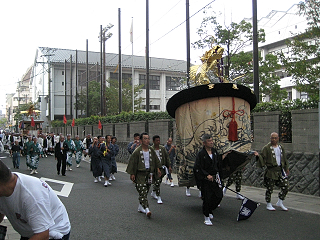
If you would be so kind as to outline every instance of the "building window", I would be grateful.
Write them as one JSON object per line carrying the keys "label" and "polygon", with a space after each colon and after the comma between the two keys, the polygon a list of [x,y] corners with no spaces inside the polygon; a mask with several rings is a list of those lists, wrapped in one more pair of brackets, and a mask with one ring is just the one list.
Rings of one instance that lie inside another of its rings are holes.
{"label": "building window", "polygon": [[170,76],[166,76],[166,90],[171,91],[179,91],[180,89],[180,85],[179,80],[178,78],[174,78]]}
{"label": "building window", "polygon": [[[122,75],[122,82],[130,85],[131,87],[132,85],[132,80],[131,82],[132,76],[132,74],[124,73]],[[111,72],[110,75],[110,79],[117,80],[118,80],[118,73],[115,73]]]}
{"label": "building window", "polygon": [[142,89],[146,89],[146,75],[139,74],[139,85],[142,85],[143,86]]}
{"label": "building window", "polygon": [[[153,90],[160,90],[160,76],[152,75],[149,76],[150,89]],[[139,74],[139,85],[143,85],[143,88],[141,89],[146,89],[146,75]]]}
{"label": "building window", "polygon": [[292,92],[291,91],[289,92],[288,93],[287,99],[290,101],[292,100]]}
{"label": "building window", "polygon": [[300,99],[308,99],[308,94],[305,92],[301,92],[300,95]]}
{"label": "building window", "polygon": [[[78,82],[79,86],[84,87],[86,87],[87,80],[86,71],[84,70],[79,70],[78,73]],[[89,71],[89,82],[94,80],[95,81],[100,82],[100,72],[98,71]]]}
{"label": "building window", "polygon": [[[149,105],[149,109],[152,110],[160,110],[160,105]],[[142,109],[146,109],[146,105],[142,105]]]}
{"label": "building window", "polygon": [[62,71],[62,75],[64,75],[64,71]]}

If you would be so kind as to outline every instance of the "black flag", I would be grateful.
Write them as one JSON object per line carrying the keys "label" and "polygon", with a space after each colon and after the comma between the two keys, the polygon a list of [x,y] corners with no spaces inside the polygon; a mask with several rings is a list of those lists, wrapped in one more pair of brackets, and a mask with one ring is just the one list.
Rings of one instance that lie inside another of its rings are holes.
{"label": "black flag", "polygon": [[242,203],[237,219],[237,221],[244,220],[248,219],[253,213],[255,210],[260,204],[251,200],[247,198],[244,198],[242,202]]}

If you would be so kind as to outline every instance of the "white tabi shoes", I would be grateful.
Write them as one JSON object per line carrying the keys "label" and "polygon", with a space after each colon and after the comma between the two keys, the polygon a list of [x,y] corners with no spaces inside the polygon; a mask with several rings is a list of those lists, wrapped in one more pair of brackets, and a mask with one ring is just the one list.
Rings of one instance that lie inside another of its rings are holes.
{"label": "white tabi shoes", "polygon": [[244,198],[243,196],[238,193],[237,194],[236,199],[241,200],[245,199]]}
{"label": "white tabi shoes", "polygon": [[189,196],[187,197],[191,196],[190,189],[191,188],[186,188],[186,196]]}
{"label": "white tabi shoes", "polygon": [[225,186],[223,189],[223,196],[225,196],[227,189]]}
{"label": "white tabi shoes", "polygon": [[158,199],[158,197],[157,197],[155,192],[153,190],[151,193],[151,197],[155,199]]}
{"label": "white tabi shoes", "polygon": [[[211,219],[210,221],[210,217],[204,217],[205,219],[204,223],[209,226],[213,225],[212,224]],[[209,216],[210,216],[210,215],[209,214]]]}
{"label": "white tabi shoes", "polygon": [[104,184],[105,187],[109,186],[107,185],[112,185],[107,179]]}
{"label": "white tabi shoes", "polygon": [[158,204],[162,204],[163,203],[161,197],[162,196],[157,196],[157,202]]}
{"label": "white tabi shoes", "polygon": [[151,210],[150,212],[149,208],[145,208],[145,212],[147,217],[150,218],[151,216]]}
{"label": "white tabi shoes", "polygon": [[272,205],[271,203],[267,203],[267,208],[266,206],[267,210],[271,211],[275,211],[276,210]]}
{"label": "white tabi shoes", "polygon": [[278,198],[278,203],[277,201],[276,206],[280,207],[283,211],[288,211],[288,207],[287,209],[283,204],[283,200],[279,199]]}
{"label": "white tabi shoes", "polygon": [[174,186],[173,180],[170,185],[171,187],[175,187]]}
{"label": "white tabi shoes", "polygon": [[146,211],[142,206],[140,203],[138,207],[138,212],[142,213],[146,213]]}

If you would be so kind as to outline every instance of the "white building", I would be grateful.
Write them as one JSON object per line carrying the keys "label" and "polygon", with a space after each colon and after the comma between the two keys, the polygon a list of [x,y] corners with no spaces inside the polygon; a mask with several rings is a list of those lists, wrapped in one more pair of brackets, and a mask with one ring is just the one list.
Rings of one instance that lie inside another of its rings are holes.
{"label": "white building", "polygon": [[18,122],[15,119],[15,115],[17,111],[20,107],[21,105],[30,103],[32,100],[30,85],[30,80],[32,75],[33,67],[29,67],[25,74],[23,75],[21,79],[17,84],[17,88],[15,93],[6,94],[6,117],[8,120],[8,125],[13,128],[13,127],[17,126]]}
{"label": "white building", "polygon": [[[259,49],[263,57],[270,53],[274,53],[275,54],[282,51],[289,56],[291,54],[291,50],[287,46],[285,42],[293,36],[298,34],[304,32],[307,27],[307,20],[302,16],[298,16],[298,6],[299,5],[295,4],[286,11],[271,11],[267,16],[263,18],[258,21],[258,27],[265,30],[266,37],[266,41],[263,43],[259,43]],[[307,93],[297,91],[294,87],[294,83],[292,81],[292,77],[288,75],[284,68],[278,70],[277,74],[281,79],[279,83],[280,87],[288,92],[288,100],[301,99],[308,99]],[[265,100],[269,100],[267,96]]]}
{"label": "white building", "polygon": [[[30,84],[32,87],[32,93],[33,101],[38,101],[39,96],[41,100],[40,104],[41,118],[44,122],[43,127],[47,126],[48,122],[57,119],[63,119],[64,114],[68,119],[75,118],[76,112],[74,105],[76,98],[76,92],[79,92],[82,88],[86,88],[86,52],[84,51],[40,47]],[[151,57],[149,64],[150,102],[149,111],[165,111],[167,102],[169,98],[180,90],[179,80],[186,77],[186,61],[169,59],[155,58]],[[96,81],[100,82],[100,52],[89,52],[88,57],[89,81]],[[134,85],[145,85],[146,77],[145,60],[145,56],[134,56],[133,63],[134,61]],[[112,78],[117,80],[118,76],[117,66],[118,64],[118,54],[106,53],[106,79]],[[131,79],[132,73],[132,55],[122,55],[122,80]],[[141,108],[145,109],[146,90],[144,88],[140,96],[144,99]],[[77,56],[77,80],[78,84],[76,86],[76,54]],[[72,58],[72,64],[69,62]]]}

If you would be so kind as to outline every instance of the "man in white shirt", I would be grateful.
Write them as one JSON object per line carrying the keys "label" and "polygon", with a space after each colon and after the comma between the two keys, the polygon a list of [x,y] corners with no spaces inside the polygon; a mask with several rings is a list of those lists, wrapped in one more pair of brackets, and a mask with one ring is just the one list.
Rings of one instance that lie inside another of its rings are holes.
{"label": "man in white shirt", "polygon": [[69,238],[71,227],[68,215],[65,207],[49,185],[37,178],[19,173],[12,173],[4,163],[0,161],[0,223],[6,215],[14,229],[21,235],[21,239],[31,239],[29,240],[38,239],[57,239],[68,240]]}

